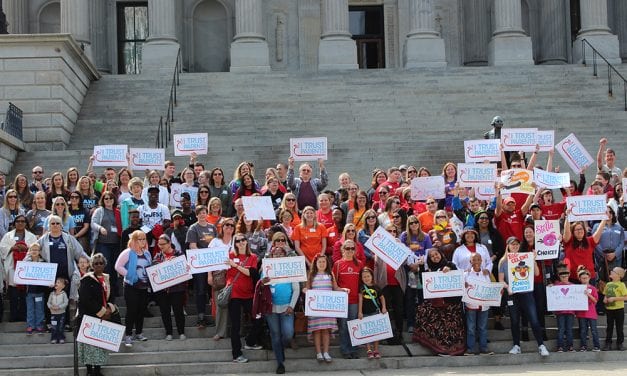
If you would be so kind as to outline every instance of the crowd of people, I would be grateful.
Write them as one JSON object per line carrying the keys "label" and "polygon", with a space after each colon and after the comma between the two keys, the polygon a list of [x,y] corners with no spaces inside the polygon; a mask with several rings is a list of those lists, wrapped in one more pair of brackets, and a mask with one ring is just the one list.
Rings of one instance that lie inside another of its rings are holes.
{"label": "crowd of people", "polygon": [[[174,340],[173,315],[179,340],[185,340],[185,318],[187,306],[195,305],[198,329],[215,326],[215,342],[230,336],[233,362],[248,362],[242,350],[262,349],[263,328],[268,328],[279,374],[285,372],[285,347],[298,347],[293,334],[303,316],[297,314],[306,289],[345,291],[348,295],[348,318],[309,317],[306,328],[315,348],[315,358],[321,363],[334,361],[329,352],[330,338],[338,332],[341,355],[346,359],[359,358],[359,347],[352,346],[346,321],[388,312],[394,332],[387,345],[402,345],[404,331],[437,354],[457,355],[492,354],[487,337],[488,316],[493,316],[495,330],[503,330],[502,316],[510,316],[512,341],[511,355],[521,353],[520,340],[527,340],[530,325],[541,355],[546,357],[546,286],[575,283],[587,285],[588,311],[555,311],[559,328],[556,352],[623,349],[624,303],[627,293],[624,283],[626,211],[621,180],[627,173],[615,166],[615,152],[600,140],[596,180],[588,187],[583,173],[560,193],[564,199],[557,203],[553,190],[537,189],[531,194],[513,194],[504,198],[497,182],[495,197],[486,201],[478,199],[472,189],[459,187],[456,163],[447,162],[439,172],[445,179],[445,198],[413,201],[410,183],[413,178],[433,175],[427,168],[404,165],[372,171],[372,180],[361,188],[346,172],[339,175],[336,189],[330,189],[324,161],[297,166],[293,158],[266,169],[259,179],[252,161],[239,163],[230,181],[221,167],[206,169],[194,154],[179,174],[175,164],[167,160],[162,171],[147,171],[138,176],[128,168],[106,168],[100,177],[90,164],[84,175],[74,167],[47,176],[41,166],[33,167],[31,179],[18,173],[10,185],[0,175],[0,249],[5,296],[9,303],[10,321],[26,321],[26,335],[50,331],[52,344],[65,342],[65,330],[74,317],[88,315],[122,323],[114,298],[123,297],[126,303],[124,347],[147,339],[142,330],[149,302],[156,302],[160,308],[166,342]],[[194,274],[191,283],[184,282],[156,293],[152,292],[145,268],[185,254],[189,249],[225,246],[230,248],[227,270]],[[535,251],[533,221],[542,219],[560,220],[562,245],[558,259],[536,261],[534,291],[514,294],[508,288],[507,254]],[[467,279],[504,282],[503,305],[492,308],[463,303],[459,297],[424,299],[421,272],[463,270]],[[260,266],[263,258],[290,257],[304,255],[309,275],[306,283],[269,283]],[[569,223],[565,196],[606,194],[608,220]],[[394,270],[365,245],[380,226],[411,251],[403,266]],[[56,283],[50,287],[16,285],[13,278],[17,261],[57,263]],[[276,221],[247,219],[241,197],[254,195],[269,196],[276,212]],[[521,153],[502,154],[499,170],[536,167],[554,171],[551,151],[546,165],[540,165],[538,150],[529,156]],[[81,343],[78,356],[90,375],[99,375],[107,360],[107,351]],[[189,193],[180,194],[180,207],[171,206],[169,190],[174,183],[197,188],[195,201]],[[607,316],[606,340],[602,347],[596,325],[599,314]],[[378,342],[365,346],[368,360],[382,357]],[[572,335],[575,317],[579,321],[580,345],[576,350]],[[231,298],[222,303],[221,293],[228,287]],[[592,346],[587,345],[588,328],[592,338]]]}

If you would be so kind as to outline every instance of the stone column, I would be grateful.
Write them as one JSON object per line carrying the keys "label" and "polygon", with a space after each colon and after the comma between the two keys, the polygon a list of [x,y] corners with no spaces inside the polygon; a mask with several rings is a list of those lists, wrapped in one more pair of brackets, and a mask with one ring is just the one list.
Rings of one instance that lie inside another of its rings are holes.
{"label": "stone column", "polygon": [[614,29],[617,35],[619,40],[621,57],[623,59],[627,59],[627,2],[620,0],[614,2],[614,18],[615,24]]}
{"label": "stone column", "polygon": [[89,7],[89,2],[82,0],[61,0],[60,12],[61,14],[61,33],[67,33],[71,34],[84,51],[87,57],[93,62],[93,58],[91,48]]}
{"label": "stone column", "polygon": [[231,45],[231,72],[261,72],[270,70],[269,59],[269,51],[266,39],[264,38],[262,15],[263,15],[262,0],[236,0],[235,5],[235,12],[236,34]]}
{"label": "stone column", "polygon": [[28,10],[28,1],[22,0],[3,0],[3,10],[7,18],[8,28],[8,32],[11,34],[28,34],[29,19]]}
{"label": "stone column", "polygon": [[[581,29],[573,45],[573,50],[574,62],[582,62],[582,40],[585,39],[592,44],[611,64],[621,64],[618,37],[610,32],[608,24],[607,0],[580,0]],[[588,47],[586,53],[587,58],[593,56],[591,51]]]}
{"label": "stone column", "polygon": [[538,64],[564,64],[568,62],[568,50],[567,45],[570,39],[570,33],[567,33],[566,27],[566,18],[569,14],[568,9],[564,0],[543,0],[540,4],[540,50]]}
{"label": "stone column", "polygon": [[104,72],[111,72],[110,63],[108,59],[107,26],[107,2],[100,0],[89,0],[90,4],[90,18],[91,30],[92,52],[94,56],[94,63],[99,71]]}
{"label": "stone column", "polygon": [[349,28],[348,0],[322,0],[321,5],[321,20],[322,28],[321,37],[318,50],[318,70],[331,70],[358,69],[356,42],[351,39]]}
{"label": "stone column", "polygon": [[164,74],[169,75],[173,74],[179,52],[179,45],[176,36],[176,7],[175,0],[149,0],[148,7],[149,34],[145,44],[142,49],[142,65],[141,74]]}
{"label": "stone column", "polygon": [[488,59],[490,65],[510,65],[533,64],[531,38],[525,34],[522,27],[521,0],[494,0],[494,6],[495,28],[492,39],[489,44]]}
{"label": "stone column", "polygon": [[462,2],[463,10],[463,25],[464,37],[463,41],[464,45],[463,50],[463,64],[470,66],[479,66],[488,64],[488,46],[491,35],[491,29],[489,7],[490,0],[466,0]]}
{"label": "stone column", "polygon": [[410,32],[406,35],[405,48],[405,68],[432,67],[443,67],[447,65],[445,54],[444,42],[435,28],[435,23],[433,11],[433,4],[434,0],[409,0],[409,14]]}

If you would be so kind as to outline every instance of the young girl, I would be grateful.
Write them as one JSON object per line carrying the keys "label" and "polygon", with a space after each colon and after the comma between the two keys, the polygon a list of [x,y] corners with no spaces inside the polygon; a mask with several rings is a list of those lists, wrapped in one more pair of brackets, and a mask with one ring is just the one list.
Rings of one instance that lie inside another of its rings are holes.
{"label": "young girl", "polygon": [[51,323],[52,327],[51,334],[51,344],[61,344],[65,343],[64,325],[65,323],[65,312],[69,301],[66,293],[64,290],[68,281],[60,277],[55,280],[54,291],[49,296],[47,305],[51,313]]}
{"label": "young girl", "polygon": [[[358,319],[359,319],[379,313],[385,314],[387,311],[385,303],[385,299],[380,289],[374,283],[374,273],[372,269],[366,267],[361,270],[360,277],[362,284],[360,290],[358,308]],[[370,343],[366,344],[368,359],[380,359],[380,354],[378,350],[379,341],[374,341],[371,347]]]}
{"label": "young girl", "polygon": [[[40,334],[44,333],[43,324],[44,326],[44,294],[47,288],[45,286],[28,285],[26,288],[27,325],[27,335],[32,335],[34,329]],[[39,243],[34,243],[29,248],[28,252],[32,262],[45,262],[45,260],[41,257],[40,252],[41,249]]]}
{"label": "young girl", "polygon": [[580,265],[577,270],[580,282],[587,287],[585,294],[588,298],[588,311],[577,311],[576,316],[579,320],[580,336],[581,345],[579,351],[583,352],[587,351],[587,338],[588,326],[590,329],[593,343],[593,347],[592,351],[596,352],[600,351],[600,345],[597,327],[597,319],[596,304],[598,300],[598,292],[595,286],[589,284],[590,280],[590,272],[582,265]]}
{"label": "young girl", "polygon": [[[561,311],[554,311],[557,317],[558,329],[557,348],[557,352],[563,352],[566,347],[568,352],[574,352],[573,343],[573,337],[572,332],[574,315],[574,311],[568,310],[563,310]],[[567,265],[557,265],[557,272],[559,280],[554,283],[554,285],[569,285],[573,284],[569,280],[570,272]],[[566,343],[564,343],[564,335],[566,339]]]}
{"label": "young girl", "polygon": [[611,345],[614,325],[616,325],[617,337],[617,350],[623,351],[623,346],[624,336],[623,332],[624,316],[624,303],[627,298],[627,288],[621,280],[625,275],[625,269],[618,267],[614,267],[609,276],[611,281],[607,283],[603,292],[605,296],[604,301],[606,309],[607,325],[606,340],[604,350],[607,351],[611,350]]}
{"label": "young girl", "polygon": [[[316,359],[320,362],[332,363],[332,359],[329,353],[330,334],[338,329],[336,318],[318,317],[308,317],[308,334],[313,335],[316,352]],[[344,290],[339,288],[331,272],[331,266],[324,254],[317,254],[312,261],[312,266],[303,293],[309,289],[320,290]]]}

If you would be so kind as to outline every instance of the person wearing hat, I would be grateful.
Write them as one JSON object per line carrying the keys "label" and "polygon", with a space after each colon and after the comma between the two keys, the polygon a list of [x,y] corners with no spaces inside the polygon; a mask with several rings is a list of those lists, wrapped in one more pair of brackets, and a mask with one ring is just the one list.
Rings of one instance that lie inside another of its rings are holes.
{"label": "person wearing hat", "polygon": [[185,222],[185,225],[188,227],[197,222],[197,218],[195,213],[192,207],[192,200],[191,196],[189,192],[182,192],[180,195],[180,200],[181,210],[182,216]]}
{"label": "person wearing hat", "polygon": [[163,233],[163,229],[169,227],[169,223],[171,219],[168,207],[160,203],[159,202],[159,197],[160,189],[156,186],[150,186],[147,191],[148,193],[148,202],[141,205],[138,208],[142,220],[142,224],[151,230],[147,233],[148,239],[148,244],[151,250],[154,246],[154,239]]}
{"label": "person wearing hat", "polygon": [[171,240],[173,247],[180,250],[185,253],[187,249],[186,237],[187,235],[188,227],[184,218],[183,213],[181,210],[176,209],[171,212],[172,223],[172,227],[166,229],[165,234],[169,236]]}
{"label": "person wearing hat", "polygon": [[471,227],[465,227],[460,236],[461,244],[453,253],[452,261],[459,270],[468,271],[471,267],[471,259],[474,254],[479,254],[481,257],[481,268],[482,272],[485,276],[489,276],[492,269],[492,261],[488,250],[484,245],[479,242],[479,236],[477,231]]}
{"label": "person wearing hat", "polygon": [[[564,352],[562,351],[574,352],[573,341],[573,336],[572,332],[574,320],[574,310],[558,310],[554,312],[557,318],[558,329],[557,346],[557,352]],[[567,285],[573,285],[569,280],[570,272],[567,265],[561,264],[556,267],[558,278],[559,279],[552,284],[556,286]],[[563,341],[565,336],[565,342]]]}
{"label": "person wearing hat", "polygon": [[513,236],[518,239],[522,239],[523,233],[524,218],[533,202],[534,195],[529,195],[523,206],[519,209],[516,208],[516,202],[512,197],[502,198],[501,193],[502,184],[497,182],[496,189],[496,197],[495,222],[497,229],[505,240]]}
{"label": "person wearing hat", "polygon": [[529,213],[525,216],[525,223],[528,224],[532,224],[533,226],[534,221],[541,220],[545,220],[546,218],[541,214],[543,214],[541,206],[537,203],[533,202],[535,203],[532,203],[529,209]]}
{"label": "person wearing hat", "polygon": [[549,189],[538,190],[538,192],[536,195],[536,202],[538,202],[543,215],[546,220],[557,220],[561,218],[564,212],[566,206],[566,202],[564,201],[558,203],[554,202],[553,192]]}

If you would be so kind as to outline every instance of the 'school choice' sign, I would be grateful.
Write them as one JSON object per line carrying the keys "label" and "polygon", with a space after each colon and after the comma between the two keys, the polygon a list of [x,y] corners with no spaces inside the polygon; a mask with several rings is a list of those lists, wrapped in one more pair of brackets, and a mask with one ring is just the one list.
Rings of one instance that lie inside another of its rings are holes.
{"label": "'school choice' sign", "polygon": [[153,293],[191,279],[193,278],[186,257],[183,255],[159,264],[151,266],[145,269],[152,287]]}
{"label": "'school choice' sign", "polygon": [[574,284],[568,285],[557,285],[546,287],[547,305],[547,310],[552,312],[561,311],[588,311],[588,297],[584,294],[588,288],[586,285]]}
{"label": "'school choice' sign", "polygon": [[554,149],[554,136],[555,132],[553,130],[543,131],[538,130],[536,135],[537,137],[537,144],[540,146],[539,151],[549,152]]}
{"label": "'school choice' sign", "polygon": [[93,166],[122,167],[128,166],[127,155],[128,150],[127,145],[95,145],[93,154],[94,158],[93,162]]}
{"label": "'school choice' sign", "polygon": [[436,199],[440,199],[445,198],[445,184],[443,176],[431,176],[429,177],[416,177],[411,180],[411,196],[412,200],[419,201],[425,200],[430,197]]}
{"label": "'school choice' sign", "polygon": [[371,250],[389,266],[396,270],[402,265],[410,254],[410,250],[402,243],[392,236],[380,225],[375,232],[370,237],[365,244],[365,247]]}
{"label": "'school choice' sign", "polygon": [[500,182],[502,183],[501,194],[521,193],[530,194],[535,194],[535,189],[532,185],[533,181],[533,172],[529,170],[516,168],[516,169],[505,170],[501,172]]}
{"label": "'school choice' sign", "polygon": [[496,162],[501,162],[500,140],[496,139],[488,139],[484,140],[464,140],[465,163],[480,163],[485,161]]}
{"label": "'school choice' sign", "polygon": [[54,285],[56,276],[57,267],[56,263],[33,262],[21,261],[17,261],[15,267],[14,280],[15,284],[24,285],[50,286]]}
{"label": "'school choice' sign", "polygon": [[305,256],[295,256],[293,257],[267,258],[262,258],[262,268],[263,276],[270,278],[270,284],[290,282],[303,282],[307,280],[307,273],[305,261]]}
{"label": "'school choice' sign", "polygon": [[274,210],[270,196],[242,196],[242,202],[244,206],[244,211],[247,219],[252,220],[276,220],[276,214]]}
{"label": "'school choice' sign", "polygon": [[566,200],[566,207],[570,210],[570,214],[568,214],[568,219],[571,223],[576,221],[595,220],[600,220],[607,219],[607,212],[606,195],[582,195],[580,196],[569,196]]}
{"label": "'school choice' sign", "polygon": [[464,278],[463,271],[459,270],[453,270],[446,272],[426,272],[422,273],[422,280],[424,299],[459,296],[463,296],[464,290]]}
{"label": "'school choice' sign", "polygon": [[208,133],[190,133],[188,134],[176,134],[173,136],[174,154],[176,156],[188,156],[195,152],[198,155],[202,155],[207,154],[208,146]]}
{"label": "'school choice' sign", "polygon": [[309,161],[321,159],[326,160],[328,156],[327,153],[328,146],[326,137],[316,137],[314,138],[290,138],[290,156],[296,161]]}
{"label": "'school choice' sign", "polygon": [[209,248],[191,249],[187,250],[188,263],[190,267],[190,272],[193,274],[229,269],[231,267],[226,263],[229,259],[229,254],[230,246],[222,245],[221,246]]}
{"label": "'school choice' sign", "polygon": [[553,259],[557,258],[559,254],[560,238],[560,228],[558,220],[534,220],[535,242],[536,260]]}
{"label": "'school choice' sign", "polygon": [[164,170],[165,158],[165,149],[134,148],[130,148],[129,155],[130,153],[130,168],[133,170],[144,170],[148,169],[153,170]]}
{"label": "'school choice' sign", "polygon": [[458,164],[458,182],[460,187],[486,187],[493,186],[497,178],[497,165],[484,163],[477,164],[467,163]]}
{"label": "'school choice' sign", "polygon": [[557,189],[569,187],[570,185],[570,173],[554,173],[543,170],[542,169],[534,168],[533,173],[533,179],[536,184],[537,188]]}
{"label": "'school choice' sign", "polygon": [[388,313],[383,314],[377,314],[366,317],[360,320],[358,319],[348,321],[347,324],[349,331],[350,338],[352,346],[357,346],[382,340],[393,337],[393,333]]}
{"label": "'school choice' sign", "polygon": [[508,270],[509,290],[513,293],[520,293],[533,291],[534,279],[535,263],[532,256],[532,253],[527,252],[523,253],[508,253]]}
{"label": "'school choice' sign", "polygon": [[118,352],[125,332],[125,327],[121,325],[94,317],[88,315],[84,315],[78,331],[77,341],[110,351]]}
{"label": "'school choice' sign", "polygon": [[535,151],[537,143],[537,128],[503,128],[501,131],[501,141],[504,151],[525,151],[523,152]]}
{"label": "'school choice' sign", "polygon": [[556,148],[558,152],[572,169],[577,173],[581,173],[583,169],[595,163],[591,156],[579,141],[574,134],[571,133],[556,145]]}
{"label": "'school choice' sign", "polygon": [[348,317],[348,293],[341,291],[315,290],[309,289],[306,291],[305,302],[305,315],[311,317],[323,317],[346,318]]}
{"label": "'school choice' sign", "polygon": [[475,279],[469,279],[464,289],[464,292],[461,300],[466,303],[481,306],[500,306],[501,302],[502,291],[504,287],[504,283],[499,283],[487,282]]}

